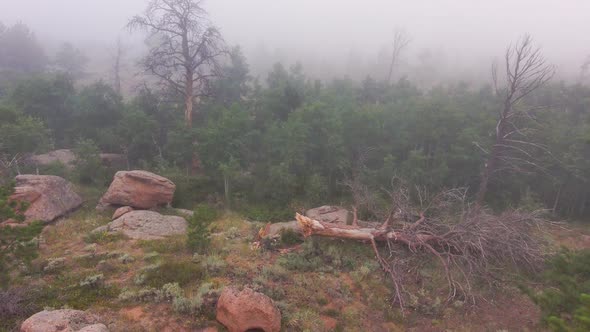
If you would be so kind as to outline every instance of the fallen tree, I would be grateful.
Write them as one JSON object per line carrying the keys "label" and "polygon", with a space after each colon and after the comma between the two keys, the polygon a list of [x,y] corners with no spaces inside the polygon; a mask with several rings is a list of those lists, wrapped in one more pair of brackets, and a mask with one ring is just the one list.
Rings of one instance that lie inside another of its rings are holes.
{"label": "fallen tree", "polygon": [[[458,298],[474,300],[473,281],[478,278],[491,283],[499,280],[511,271],[517,270],[529,272],[536,272],[541,268],[545,257],[544,242],[540,233],[546,220],[542,216],[544,211],[531,212],[519,210],[510,210],[497,215],[479,207],[471,209],[465,201],[465,190],[455,189],[436,194],[426,205],[425,195],[418,190],[413,193],[419,200],[423,209],[411,205],[410,192],[405,186],[398,186],[396,191],[389,192],[390,202],[388,214],[372,211],[372,216],[387,215],[384,221],[360,222],[355,218],[352,225],[337,224],[313,219],[296,213],[296,218],[305,237],[316,236],[364,241],[371,245],[381,267],[391,280],[395,289],[394,301],[400,306],[403,313],[405,292],[402,272],[412,268],[407,266],[403,267],[398,259],[401,250],[408,251],[412,254],[424,254],[432,256],[441,263],[448,286],[448,301]],[[352,211],[357,211],[360,207],[354,206]],[[379,204],[363,205],[375,207]],[[361,192],[369,193],[368,189]]]}

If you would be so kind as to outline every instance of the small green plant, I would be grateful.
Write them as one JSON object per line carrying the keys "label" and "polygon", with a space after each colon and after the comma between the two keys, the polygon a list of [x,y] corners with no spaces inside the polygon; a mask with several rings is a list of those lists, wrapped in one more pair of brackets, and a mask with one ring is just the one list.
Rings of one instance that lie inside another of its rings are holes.
{"label": "small green plant", "polygon": [[187,242],[186,244],[189,250],[194,252],[203,254],[208,252],[210,245],[210,240],[211,232],[209,228],[210,224],[216,219],[218,215],[216,210],[210,206],[201,204],[195,209],[192,217],[189,221],[189,226]]}
{"label": "small green plant", "polygon": [[548,267],[542,278],[545,285],[544,289],[536,293],[529,289],[523,288],[542,310],[542,319],[553,331],[574,332],[590,330],[590,250],[574,251],[564,250],[547,261]]}
{"label": "small green plant", "polygon": [[217,255],[209,255],[211,256],[206,256],[201,259],[200,262],[201,265],[208,273],[213,275],[221,273],[225,268],[227,264],[224,259]]}
{"label": "small green plant", "polygon": [[85,184],[102,184],[106,179],[106,173],[100,158],[100,150],[94,141],[87,139],[82,139],[77,142],[73,152],[76,156],[75,165],[75,172],[79,182]]}
{"label": "small green plant", "polygon": [[98,274],[96,275],[88,276],[79,283],[80,288],[81,287],[98,288],[103,286],[104,284],[104,275],[102,274]]}
{"label": "small green plant", "polygon": [[49,273],[53,273],[58,272],[65,267],[66,258],[62,257],[57,257],[59,258],[51,258],[47,260],[47,264],[46,265],[43,269],[44,272]]}

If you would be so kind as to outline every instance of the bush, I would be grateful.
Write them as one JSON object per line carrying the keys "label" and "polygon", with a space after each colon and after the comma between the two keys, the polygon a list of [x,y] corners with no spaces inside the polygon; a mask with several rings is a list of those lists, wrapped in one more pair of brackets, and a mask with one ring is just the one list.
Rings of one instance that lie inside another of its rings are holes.
{"label": "bush", "polygon": [[546,271],[543,275],[544,288],[540,293],[535,293],[528,289],[524,289],[541,308],[543,321],[554,331],[590,331],[590,250],[576,251],[565,250],[551,258],[548,262]]}
{"label": "bush", "polygon": [[85,184],[102,184],[106,182],[106,171],[103,166],[100,156],[100,150],[93,140],[85,139],[87,140],[78,140],[74,149],[74,153],[76,157],[75,164],[75,173],[79,182]]}
{"label": "bush", "polygon": [[189,221],[189,226],[187,243],[187,247],[194,252],[199,253],[205,253],[209,250],[211,233],[209,227],[212,222],[219,216],[216,210],[210,206],[201,204],[195,209],[192,217]]}

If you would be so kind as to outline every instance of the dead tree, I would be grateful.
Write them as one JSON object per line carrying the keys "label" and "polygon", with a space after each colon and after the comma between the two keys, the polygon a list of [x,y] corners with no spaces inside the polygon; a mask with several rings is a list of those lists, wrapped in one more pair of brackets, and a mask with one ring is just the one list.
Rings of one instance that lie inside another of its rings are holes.
{"label": "dead tree", "polygon": [[405,31],[401,30],[396,30],[394,33],[393,48],[391,57],[391,61],[389,70],[387,82],[390,83],[393,77],[394,69],[395,65],[398,63],[401,52],[407,47],[410,42],[409,38]]}
{"label": "dead tree", "polygon": [[535,113],[540,107],[529,107],[524,103],[524,99],[551,79],[556,69],[547,63],[539,48],[534,47],[532,38],[526,34],[514,45],[508,47],[505,54],[505,85],[500,87],[497,66],[493,66],[492,73],[496,95],[502,99],[502,107],[499,114],[495,130],[494,141],[489,151],[483,149],[487,156],[480,178],[479,187],[476,196],[476,205],[481,206],[484,201],[490,181],[498,172],[507,171],[525,172],[532,169],[541,169],[542,165],[534,158],[534,150],[547,151],[546,147],[532,141],[530,136],[533,131],[532,123],[536,122]]}
{"label": "dead tree", "polygon": [[[394,300],[400,306],[403,314],[407,292],[404,286],[404,273],[413,267],[400,265],[401,250],[417,255],[428,255],[439,261],[448,284],[448,301],[456,298],[475,299],[472,284],[475,280],[496,281],[505,274],[508,268],[517,268],[529,271],[538,271],[542,266],[544,259],[543,239],[537,233],[545,221],[538,212],[508,211],[500,215],[489,214],[483,209],[471,210],[466,199],[466,189],[455,189],[444,191],[430,197],[417,188],[413,196],[418,196],[420,204],[412,204],[410,189],[400,180],[397,185],[388,193],[390,204],[383,207],[381,212],[376,211],[373,215],[387,215],[386,219],[377,219],[372,221],[364,221],[361,225],[348,225],[319,221],[297,214],[295,215],[304,236],[319,236],[367,242],[372,247],[378,262],[394,286]],[[370,197],[361,199],[362,203],[369,201],[376,195],[372,192]],[[362,197],[368,191],[363,191],[356,194]]]}
{"label": "dead tree", "polygon": [[122,94],[121,81],[122,59],[124,55],[124,51],[122,45],[120,37],[117,41],[115,53],[114,58],[113,70],[114,82],[114,88],[116,92],[120,95]]}
{"label": "dead tree", "polygon": [[173,90],[183,97],[185,105],[185,125],[191,128],[193,121],[193,111],[195,102],[208,94],[210,81],[219,74],[219,58],[226,53],[223,39],[218,29],[209,22],[207,13],[201,5],[202,0],[151,0],[144,14],[132,18],[128,25],[131,30],[139,29],[147,31],[149,35],[148,41],[149,53],[141,62],[142,67],[149,73],[157,78],[168,88]]}

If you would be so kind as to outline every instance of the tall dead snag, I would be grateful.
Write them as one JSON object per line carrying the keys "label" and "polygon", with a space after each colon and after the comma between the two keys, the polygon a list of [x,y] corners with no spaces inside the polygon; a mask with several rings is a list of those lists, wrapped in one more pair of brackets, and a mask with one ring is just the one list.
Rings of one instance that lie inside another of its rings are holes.
{"label": "tall dead snag", "polygon": [[546,151],[545,147],[540,144],[531,141],[530,135],[533,130],[530,124],[536,121],[534,111],[540,109],[536,107],[528,107],[523,103],[523,99],[541,87],[551,79],[555,71],[554,67],[547,64],[539,48],[534,47],[532,38],[526,34],[516,45],[509,46],[505,54],[505,86],[500,87],[497,68],[495,64],[492,71],[494,84],[497,96],[502,98],[503,103],[496,126],[494,142],[490,151],[485,151],[488,155],[480,177],[479,188],[476,197],[476,206],[482,206],[488,190],[488,186],[493,177],[501,171],[509,170],[519,172],[525,172],[529,170],[543,168],[534,157],[534,150],[541,150]]}
{"label": "tall dead snag", "polygon": [[218,76],[219,68],[219,59],[225,52],[224,42],[218,29],[209,22],[207,12],[202,8],[200,0],[151,0],[144,14],[132,18],[128,25],[131,30],[139,29],[147,31],[149,35],[148,41],[149,53],[140,63],[147,72],[156,77],[167,87],[176,92],[184,98],[185,106],[185,122],[188,127],[192,126],[194,104],[199,98],[208,95],[210,79]]}
{"label": "tall dead snag", "polygon": [[393,77],[394,69],[395,65],[399,62],[399,58],[402,51],[407,47],[410,42],[408,35],[402,30],[396,30],[394,33],[393,48],[391,57],[391,61],[389,71],[387,82],[390,83]]}
{"label": "tall dead snag", "polygon": [[[395,300],[403,310],[406,291],[403,286],[403,271],[411,270],[412,266],[400,267],[403,262],[399,258],[402,250],[417,255],[429,255],[441,263],[448,285],[448,300],[456,298],[473,298],[472,283],[476,278],[491,281],[500,277],[511,267],[536,272],[542,264],[544,257],[543,242],[537,233],[544,221],[539,212],[508,211],[500,215],[493,215],[482,209],[471,210],[466,202],[466,189],[455,189],[442,192],[428,199],[422,194],[423,202],[419,207],[412,206],[407,188],[401,186],[390,194],[391,202],[389,206],[383,207],[383,211],[390,211],[386,220],[374,220],[370,222],[362,222],[362,226],[335,224],[319,221],[297,214],[296,218],[305,236],[319,236],[361,241],[366,242],[372,246],[378,263],[391,280],[395,290]],[[377,216],[385,213],[371,213]]]}
{"label": "tall dead snag", "polygon": [[124,54],[123,46],[122,45],[120,37],[117,41],[114,58],[113,71],[113,83],[115,91],[120,95],[122,95],[121,78],[122,63]]}

